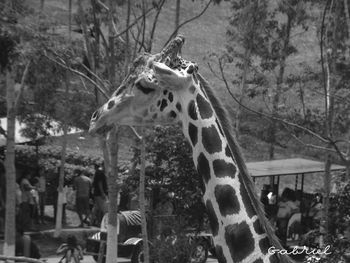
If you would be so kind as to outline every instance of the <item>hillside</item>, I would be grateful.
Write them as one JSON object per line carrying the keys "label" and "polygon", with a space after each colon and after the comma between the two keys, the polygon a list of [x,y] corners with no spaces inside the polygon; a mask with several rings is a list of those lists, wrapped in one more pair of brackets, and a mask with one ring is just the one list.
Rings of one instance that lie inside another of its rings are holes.
{"label": "hillside", "polygon": [[[218,74],[218,67],[216,62],[208,60],[208,56],[213,53],[219,53],[225,50],[227,43],[226,31],[229,23],[228,19],[232,14],[230,10],[230,3],[222,0],[220,4],[211,4],[203,15],[191,22],[184,25],[178,32],[187,38],[182,50],[182,56],[189,60],[198,63],[200,72],[214,87],[222,101],[234,112],[237,105],[230,96],[225,87],[223,81],[213,74],[208,65],[209,61],[214,69]],[[315,71],[320,71],[319,58],[319,40],[317,35],[317,31],[321,15],[320,9],[315,6],[308,8],[308,13],[312,18],[309,22],[306,30],[299,26],[293,29],[291,33],[291,44],[295,45],[298,52],[288,57],[286,63],[286,78],[292,74],[301,78],[305,75],[305,71],[308,69]],[[175,1],[166,1],[159,16],[153,44],[152,52],[155,53],[160,51],[174,29],[175,5]],[[44,12],[51,21],[55,21],[60,27],[59,31],[67,33],[68,15],[68,10],[67,1],[63,0],[46,0]],[[207,1],[181,1],[181,5],[180,24],[185,21],[199,14],[206,5]],[[230,66],[224,71],[234,94],[238,94],[239,85],[230,83],[232,81],[237,81],[241,74],[239,69]],[[283,97],[282,102],[286,107],[291,107],[297,109],[302,107],[294,89]],[[126,29],[126,5],[117,8],[117,12],[118,24],[116,25],[118,33]],[[254,105],[255,109],[262,109],[266,110],[266,106],[261,97],[245,101],[247,105]],[[310,103],[310,105],[320,105],[320,94],[311,93],[305,95],[306,103]],[[267,77],[273,87],[275,84],[275,79],[277,72],[271,72]],[[147,29],[150,30],[154,12],[147,17]],[[34,0],[29,0],[29,5],[34,8],[38,8],[39,2]],[[83,4],[88,5],[91,1],[85,0]],[[73,3],[73,12],[76,12],[77,8]],[[284,22],[284,18],[280,18],[280,23]]]}

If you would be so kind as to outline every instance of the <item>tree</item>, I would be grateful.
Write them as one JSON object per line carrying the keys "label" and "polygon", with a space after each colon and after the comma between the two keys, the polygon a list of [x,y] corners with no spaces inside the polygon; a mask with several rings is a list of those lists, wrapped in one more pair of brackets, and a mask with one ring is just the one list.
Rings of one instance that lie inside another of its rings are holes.
{"label": "tree", "polygon": [[[305,24],[309,17],[305,10],[306,1],[288,2],[282,2],[275,5],[266,1],[232,1],[231,8],[233,15],[230,21],[230,25],[227,32],[228,40],[226,51],[223,55],[216,55],[219,65],[220,76],[225,73],[225,69],[229,64],[233,64],[232,71],[241,73],[237,76],[241,81],[233,80],[232,84],[240,84],[238,99],[241,105],[245,97],[252,99],[256,99],[260,96],[264,98],[264,101],[268,106],[263,109],[276,117],[287,113],[288,109],[283,107],[285,98],[282,97],[287,90],[286,83],[286,62],[289,57],[298,51],[291,41],[291,29],[300,28],[299,31],[308,29]],[[278,125],[275,121],[271,121],[268,130],[259,133],[264,135],[263,139],[270,143],[269,158],[274,159],[274,145],[281,145],[277,137]],[[238,105],[236,125],[238,134],[241,126],[240,119],[242,108]],[[294,75],[287,72],[289,79]],[[225,75],[220,77],[226,79]]]}
{"label": "tree", "polygon": [[146,165],[146,151],[144,138],[142,136],[141,141],[140,158],[141,163],[140,172],[139,196],[140,207],[142,224],[142,237],[143,241],[144,261],[145,263],[149,263],[150,261],[149,248],[148,244],[148,240],[147,221],[146,222],[147,216],[146,210],[145,191],[145,181],[146,177],[145,173]]}
{"label": "tree", "polygon": [[5,29],[1,29],[0,41],[2,46],[1,55],[1,74],[4,74],[6,79],[6,90],[7,112],[6,154],[5,159],[6,183],[6,203],[5,226],[5,233],[4,254],[7,256],[15,256],[15,244],[16,222],[15,210],[16,204],[15,194],[16,192],[16,180],[15,157],[15,122],[18,106],[30,63],[28,61],[23,71],[19,88],[17,95],[15,93],[15,82],[16,80],[14,74],[16,70],[19,70],[18,65],[16,65],[19,55],[17,52],[18,44],[15,40],[15,36]]}
{"label": "tree", "polygon": [[[234,73],[239,80],[240,78],[239,89],[239,102],[242,104],[247,94],[247,87],[252,81],[247,78],[251,78],[252,65],[252,54],[256,54],[259,52],[260,44],[262,41],[262,37],[261,33],[267,16],[267,4],[263,1],[242,1],[238,3],[233,1],[231,9],[233,13],[232,17],[230,19],[230,26],[227,30],[228,43],[226,47],[228,54],[228,60],[232,61],[234,56],[238,59],[235,65],[239,73]],[[237,138],[239,137],[240,131],[240,123],[242,107],[238,105],[235,125]]]}
{"label": "tree", "polygon": [[107,174],[108,190],[109,203],[108,210],[108,221],[107,230],[109,234],[107,237],[107,247],[106,262],[108,263],[117,262],[118,255],[118,251],[115,244],[118,244],[118,237],[117,233],[118,220],[117,216],[118,204],[118,197],[120,190],[121,185],[121,181],[119,176],[118,163],[118,148],[119,132],[115,127],[107,135],[106,139],[102,139],[102,143],[106,145],[102,145],[102,149],[106,151],[104,154],[104,159],[106,167]]}
{"label": "tree", "polygon": [[[64,118],[63,123],[63,137],[61,155],[61,160],[59,172],[58,189],[57,188],[58,193],[57,204],[56,223],[55,231],[54,235],[55,237],[59,237],[61,233],[62,227],[63,204],[64,192],[63,193],[64,182],[64,169],[66,158],[67,138],[68,130],[68,126],[67,121],[68,117],[67,110],[63,118]],[[68,73],[69,72],[66,72],[65,81],[65,105],[68,109],[69,84]]]}

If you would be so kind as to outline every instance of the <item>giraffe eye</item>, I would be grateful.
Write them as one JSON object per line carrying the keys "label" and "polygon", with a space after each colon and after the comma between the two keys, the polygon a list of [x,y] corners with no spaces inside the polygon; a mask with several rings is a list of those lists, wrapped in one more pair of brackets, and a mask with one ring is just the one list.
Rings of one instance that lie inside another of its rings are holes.
{"label": "giraffe eye", "polygon": [[142,86],[139,82],[135,84],[136,88],[145,94],[148,94],[155,91],[155,89]]}
{"label": "giraffe eye", "polygon": [[112,100],[108,102],[107,108],[108,110],[112,108],[115,104],[115,102],[116,101]]}

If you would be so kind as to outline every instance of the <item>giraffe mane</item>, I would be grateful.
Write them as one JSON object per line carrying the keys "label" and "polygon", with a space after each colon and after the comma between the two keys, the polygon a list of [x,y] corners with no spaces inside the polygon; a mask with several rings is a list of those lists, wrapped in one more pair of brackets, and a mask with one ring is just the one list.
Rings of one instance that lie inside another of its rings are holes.
{"label": "giraffe mane", "polygon": [[[221,125],[229,147],[234,157],[237,161],[237,165],[240,171],[240,176],[242,176],[242,181],[245,187],[262,226],[266,232],[272,246],[279,249],[283,249],[269,222],[266,218],[262,203],[260,201],[257,195],[256,187],[251,177],[248,172],[245,162],[238,143],[232,133],[234,129],[232,124],[228,117],[227,111],[222,105],[222,104],[217,98],[214,91],[210,86],[208,82],[197,72],[196,74],[199,80],[204,93],[206,94],[209,100],[213,107],[219,121]],[[280,260],[285,263],[290,263],[294,262],[289,256],[285,255],[279,254]]]}

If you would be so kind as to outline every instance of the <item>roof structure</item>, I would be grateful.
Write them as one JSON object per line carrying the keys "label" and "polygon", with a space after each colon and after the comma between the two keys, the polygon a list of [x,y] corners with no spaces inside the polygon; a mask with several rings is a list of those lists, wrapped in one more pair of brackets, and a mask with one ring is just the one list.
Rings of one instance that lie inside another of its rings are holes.
{"label": "roof structure", "polygon": [[[252,177],[282,176],[290,175],[305,174],[321,172],[325,172],[325,166],[324,162],[316,161],[300,158],[292,158],[290,159],[286,159],[266,161],[255,162],[251,162],[247,163],[247,167]],[[346,166],[337,165],[333,164],[331,167],[331,171],[345,170]]]}

